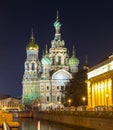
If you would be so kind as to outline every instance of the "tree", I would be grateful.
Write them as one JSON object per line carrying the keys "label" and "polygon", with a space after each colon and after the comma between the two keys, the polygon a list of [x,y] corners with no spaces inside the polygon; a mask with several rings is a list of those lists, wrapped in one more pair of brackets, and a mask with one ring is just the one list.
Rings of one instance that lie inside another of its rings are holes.
{"label": "tree", "polygon": [[83,95],[85,97],[87,97],[87,83],[86,85],[85,81],[87,78],[87,70],[79,70],[73,77],[70,81],[69,83],[66,87],[66,92],[67,90],[66,97],[66,101],[69,99],[71,99],[72,103],[71,101],[71,105],[76,106],[84,105],[83,104],[83,100],[82,99]]}

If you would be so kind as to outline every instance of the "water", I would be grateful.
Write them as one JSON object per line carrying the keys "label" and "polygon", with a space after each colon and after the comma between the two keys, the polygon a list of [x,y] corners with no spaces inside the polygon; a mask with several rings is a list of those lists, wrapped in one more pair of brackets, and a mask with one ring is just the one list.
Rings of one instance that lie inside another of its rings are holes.
{"label": "water", "polygon": [[18,130],[93,130],[91,129],[79,127],[77,127],[73,128],[65,125],[58,124],[51,122],[40,120],[33,119],[31,118],[26,118],[28,119],[24,118],[19,120],[20,124],[20,128],[19,126]]}

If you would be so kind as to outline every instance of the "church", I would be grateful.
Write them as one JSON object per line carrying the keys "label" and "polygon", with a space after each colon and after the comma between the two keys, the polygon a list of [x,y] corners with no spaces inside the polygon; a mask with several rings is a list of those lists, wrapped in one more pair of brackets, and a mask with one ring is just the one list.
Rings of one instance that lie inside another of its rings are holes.
{"label": "church", "polygon": [[55,109],[63,105],[61,101],[65,99],[65,92],[67,83],[72,79],[74,74],[78,72],[79,59],[78,59],[75,54],[74,45],[73,48],[72,55],[70,58],[68,50],[65,45],[65,41],[61,39],[61,35],[60,31],[61,27],[61,24],[59,20],[59,16],[57,12],[57,15],[55,23],[54,21],[55,34],[54,38],[51,42],[51,46],[48,50],[48,48],[46,44],[46,49],[43,53],[42,59],[40,61],[38,56],[39,52],[39,47],[35,40],[34,35],[32,30],[30,40],[26,47],[26,51],[27,55],[26,60],[24,64],[24,73],[22,83],[23,88],[22,93],[22,101],[23,105],[31,105],[31,106],[37,102],[40,107],[41,110],[46,110],[49,108]]}

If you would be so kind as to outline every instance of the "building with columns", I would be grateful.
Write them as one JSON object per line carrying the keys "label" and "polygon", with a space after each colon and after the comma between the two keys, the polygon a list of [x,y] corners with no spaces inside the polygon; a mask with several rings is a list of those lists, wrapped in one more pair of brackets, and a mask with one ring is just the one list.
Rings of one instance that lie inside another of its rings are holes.
{"label": "building with columns", "polygon": [[65,90],[66,85],[70,80],[76,72],[78,72],[79,59],[75,56],[75,51],[73,46],[73,50],[72,55],[73,56],[69,57],[68,49],[66,48],[64,40],[61,39],[61,35],[60,31],[61,27],[61,22],[60,24],[58,13],[57,14],[56,20],[54,23],[55,30],[55,34],[54,38],[51,42],[51,46],[48,51],[48,48],[46,44],[45,47],[45,52],[43,52],[43,55],[41,60],[39,60],[38,54],[40,49],[39,48],[38,44],[35,41],[35,39],[32,31],[30,40],[26,47],[26,49],[27,57],[24,65],[25,69],[22,82],[23,86],[22,99],[23,105],[32,105],[36,103],[37,102],[41,109],[41,110],[45,110],[49,108],[56,108],[60,107],[61,103],[62,103],[62,99],[65,99],[65,93],[63,93]]}
{"label": "building with columns", "polygon": [[95,66],[89,69],[88,73],[87,74],[88,77],[87,82],[87,90],[88,98],[87,96],[88,100],[88,108],[94,108],[98,106],[106,106],[106,108],[110,108],[108,107],[113,106],[113,55],[111,55]]}

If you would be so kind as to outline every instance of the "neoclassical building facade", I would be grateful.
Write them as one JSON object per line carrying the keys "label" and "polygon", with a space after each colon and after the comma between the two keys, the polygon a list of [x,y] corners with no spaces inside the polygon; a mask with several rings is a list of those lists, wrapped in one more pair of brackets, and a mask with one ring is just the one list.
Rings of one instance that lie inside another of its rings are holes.
{"label": "neoclassical building facade", "polygon": [[87,82],[87,90],[88,98],[87,96],[88,100],[88,108],[94,108],[98,106],[106,106],[108,109],[108,107],[113,106],[113,55],[111,55],[95,66],[89,69],[88,73],[87,74],[88,77]]}
{"label": "neoclassical building facade", "polygon": [[60,31],[61,27],[61,22],[60,24],[58,13],[57,14],[56,20],[54,23],[55,30],[55,34],[54,38],[51,42],[51,47],[48,49],[47,45],[45,45],[45,52],[43,52],[43,55],[41,60],[40,61],[38,56],[39,52],[39,46],[35,41],[35,39],[32,31],[30,40],[26,47],[26,49],[27,57],[24,65],[25,69],[22,82],[23,86],[22,95],[22,101],[25,106],[27,104],[32,105],[36,103],[37,101],[38,103],[42,110],[46,110],[46,109],[51,107],[53,108],[57,108],[60,104],[61,106],[62,98],[64,99],[65,97],[65,93],[62,92],[65,91],[66,84],[70,81],[75,73],[78,72],[79,59],[75,56],[75,51],[73,46],[73,50],[72,55],[73,56],[69,57],[68,49],[65,47],[65,43],[64,40],[61,39],[61,35]]}
{"label": "neoclassical building facade", "polygon": [[22,109],[22,104],[21,99],[15,99],[17,98],[8,97],[10,98],[0,99],[0,110],[5,111],[21,111]]}

